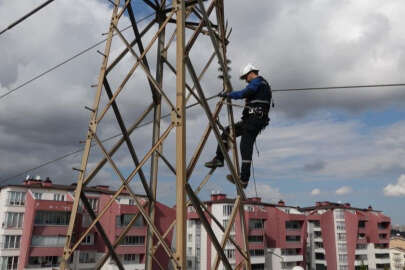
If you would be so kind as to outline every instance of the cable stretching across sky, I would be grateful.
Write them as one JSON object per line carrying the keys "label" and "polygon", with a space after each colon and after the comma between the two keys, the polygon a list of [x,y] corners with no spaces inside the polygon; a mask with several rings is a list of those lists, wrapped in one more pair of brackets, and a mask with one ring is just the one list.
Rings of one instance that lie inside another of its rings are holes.
{"label": "cable stretching across sky", "polygon": [[[341,89],[364,88],[387,87],[394,87],[405,86],[405,83],[398,84],[381,84],[359,85],[335,86],[318,87],[306,88],[295,88],[277,89],[271,90],[274,92],[281,92],[304,91],[309,91],[330,90]],[[54,159],[47,161],[36,166],[22,171],[6,178],[0,179],[0,184],[3,184],[11,180],[16,177],[20,176],[35,170],[49,165],[56,162],[67,158],[75,154],[83,151],[83,149],[81,148],[64,154]],[[118,135],[113,135],[103,140],[105,142],[115,138],[121,134],[116,134]],[[143,127],[152,123],[154,121],[149,121],[142,124],[137,127],[138,128]],[[199,103],[194,103],[186,107],[187,109],[191,108],[197,105]],[[206,99],[209,101],[218,96],[215,95]],[[162,115],[162,118],[166,118],[171,115],[169,114]]]}

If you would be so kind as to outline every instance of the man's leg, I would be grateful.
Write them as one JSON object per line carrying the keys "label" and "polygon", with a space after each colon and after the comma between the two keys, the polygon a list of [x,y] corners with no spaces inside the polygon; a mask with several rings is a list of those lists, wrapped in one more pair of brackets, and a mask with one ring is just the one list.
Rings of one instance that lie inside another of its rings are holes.
{"label": "man's leg", "polygon": [[243,133],[242,136],[240,144],[240,149],[242,158],[241,171],[241,181],[246,184],[248,183],[250,176],[250,171],[252,160],[253,151],[254,143],[258,134],[260,130],[251,128],[245,128]]}
{"label": "man's leg", "polygon": [[[216,155],[213,160],[210,161],[205,163],[205,166],[209,168],[218,167],[222,167],[224,162],[224,156],[219,145],[218,144],[216,152]],[[231,127],[227,126],[224,131],[221,135],[221,139],[224,144],[227,152],[229,148],[228,143],[228,139],[230,135],[230,128]],[[235,135],[236,137],[240,136],[243,132],[243,126],[241,121],[236,123],[235,123],[234,127],[235,131]]]}

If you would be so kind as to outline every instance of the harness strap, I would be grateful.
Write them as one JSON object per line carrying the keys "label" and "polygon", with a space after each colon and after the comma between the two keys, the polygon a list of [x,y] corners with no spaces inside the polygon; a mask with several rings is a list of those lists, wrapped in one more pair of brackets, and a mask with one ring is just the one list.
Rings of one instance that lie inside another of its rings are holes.
{"label": "harness strap", "polygon": [[255,103],[269,104],[270,106],[270,101],[264,100],[251,100],[253,101],[249,101],[248,104]]}

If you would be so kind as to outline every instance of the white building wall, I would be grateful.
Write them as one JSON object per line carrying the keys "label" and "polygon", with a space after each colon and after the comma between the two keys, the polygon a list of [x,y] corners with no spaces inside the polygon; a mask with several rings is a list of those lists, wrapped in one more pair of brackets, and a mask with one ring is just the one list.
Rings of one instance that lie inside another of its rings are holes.
{"label": "white building wall", "polygon": [[390,248],[390,269],[393,270],[403,270],[405,266],[405,250],[400,249],[396,248]]}

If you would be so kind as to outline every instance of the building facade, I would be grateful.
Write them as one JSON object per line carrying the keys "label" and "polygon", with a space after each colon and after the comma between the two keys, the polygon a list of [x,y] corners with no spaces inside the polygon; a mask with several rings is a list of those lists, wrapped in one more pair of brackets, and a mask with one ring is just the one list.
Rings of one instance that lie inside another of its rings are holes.
{"label": "building facade", "polygon": [[365,209],[354,208],[349,204],[345,204],[326,202],[318,202],[315,206],[300,209],[307,217],[308,230],[307,253],[307,269],[322,270],[320,269],[337,270],[376,269],[389,269],[390,265],[389,243],[391,227],[391,223],[390,218],[371,208]]}
{"label": "building facade", "polygon": [[391,270],[404,270],[405,268],[405,239],[401,234],[397,233],[395,235],[391,237],[389,247],[390,245],[390,250]]}
{"label": "building facade", "polygon": [[[32,179],[28,178],[22,185],[10,185],[2,187],[0,191],[0,221],[2,225],[0,229],[0,269],[57,269],[62,256],[73,202],[74,185],[69,186],[53,184],[51,180]],[[125,267],[129,269],[140,270],[144,268],[146,250],[145,246],[147,229],[143,218],[139,215],[135,223],[116,250]],[[134,200],[126,193],[122,193],[100,220],[110,241],[113,243],[138,211]],[[72,269],[94,269],[96,263],[108,250],[97,230],[93,229],[83,240],[74,253],[70,262]],[[106,186],[85,187],[85,194],[96,213],[104,207],[115,192],[111,190]],[[156,202],[156,226],[162,232],[166,231],[175,218],[175,210]],[[74,235],[81,235],[91,225],[91,219],[85,210],[81,208],[78,214]],[[161,247],[156,251],[155,255],[161,265],[168,266],[168,257]],[[102,269],[110,270],[118,268],[113,260],[108,259]],[[170,246],[172,239],[172,232],[165,238]],[[138,196],[142,203],[146,202],[146,197]]]}
{"label": "building facade", "polygon": [[[318,202],[315,206],[303,208],[288,206],[282,201],[277,204],[272,204],[261,202],[260,198],[250,198],[245,205],[245,216],[248,229],[248,242],[252,265],[252,269],[291,269],[295,266],[301,266],[305,269],[314,270],[323,270],[390,269],[390,257],[389,242],[391,226],[390,218],[371,208],[365,209],[351,207],[350,204],[345,204],[326,202]],[[193,208],[190,206],[188,213],[188,234],[187,239],[188,251],[188,270],[213,270],[217,253]],[[225,194],[211,194],[211,201],[204,202],[217,221],[225,228],[229,221],[235,200],[227,198]],[[224,249],[225,254],[234,269],[244,259],[232,243],[228,241]],[[230,236],[241,246],[243,246],[240,216],[236,215],[235,226],[231,230]],[[207,217],[216,236],[220,242],[224,234],[211,217]],[[218,269],[225,269],[221,263]]]}
{"label": "building facade", "polygon": [[[287,206],[281,201],[277,204],[270,204],[261,202],[260,198],[251,198],[245,206],[245,223],[248,227],[248,243],[251,261],[253,270],[264,269],[291,269],[295,266],[305,266],[306,228],[305,215],[298,211],[296,207]],[[208,270],[212,270],[216,259],[217,253],[200,221],[198,216],[190,206],[188,214],[188,232],[187,241],[188,261],[187,263],[188,269]],[[220,224],[225,228],[229,221],[235,200],[227,198],[225,194],[213,194],[210,201],[205,202],[208,208]],[[230,241],[227,242],[224,251],[233,269],[240,264],[243,260],[242,256]],[[243,246],[240,215],[236,215],[235,223],[231,230],[230,235],[240,246]],[[208,219],[217,238],[220,242],[224,233],[216,223],[210,217]],[[225,269],[221,262],[218,269]]]}

